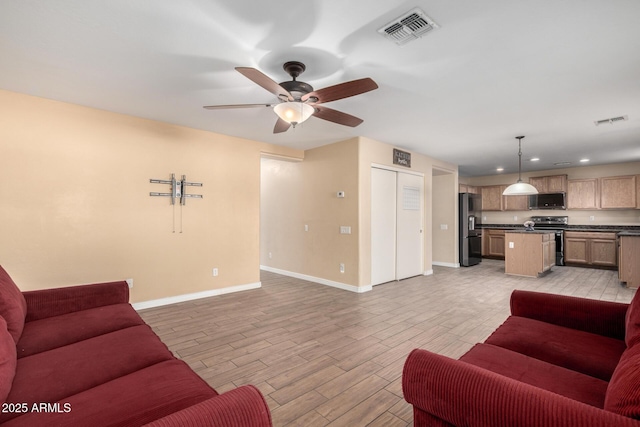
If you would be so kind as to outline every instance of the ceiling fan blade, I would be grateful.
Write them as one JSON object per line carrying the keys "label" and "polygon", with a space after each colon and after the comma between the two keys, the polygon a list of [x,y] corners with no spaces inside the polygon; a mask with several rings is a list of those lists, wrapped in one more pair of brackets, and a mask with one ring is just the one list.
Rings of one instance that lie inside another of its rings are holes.
{"label": "ceiling fan blade", "polygon": [[285,89],[273,80],[257,69],[249,67],[236,67],[235,69],[249,79],[260,86],[284,100],[294,101],[294,97]]}
{"label": "ceiling fan blade", "polygon": [[316,90],[302,96],[300,100],[304,102],[312,98],[317,98],[317,101],[310,100],[316,104],[329,102],[357,95],[379,88],[378,85],[370,78],[362,78],[364,79],[355,80]]}
{"label": "ceiling fan blade", "polygon": [[276,105],[277,104],[236,104],[232,105],[222,105],[204,106],[203,108],[211,110],[218,109],[237,109],[244,108],[267,107],[272,107]]}
{"label": "ceiling fan blade", "polygon": [[322,106],[314,105],[316,112],[312,115],[318,118],[333,122],[339,124],[352,127],[356,127],[364,121],[357,117],[335,110]]}
{"label": "ceiling fan blade", "polygon": [[280,118],[279,117],[275,125],[273,133],[281,133],[287,131],[291,125],[291,124],[285,121]]}

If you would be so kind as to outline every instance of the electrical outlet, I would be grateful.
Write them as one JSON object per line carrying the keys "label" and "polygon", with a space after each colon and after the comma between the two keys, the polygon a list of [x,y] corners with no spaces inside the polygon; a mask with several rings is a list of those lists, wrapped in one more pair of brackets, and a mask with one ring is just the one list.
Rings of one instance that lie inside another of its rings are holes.
{"label": "electrical outlet", "polygon": [[349,226],[340,226],[340,234],[351,234],[351,227]]}
{"label": "electrical outlet", "polygon": [[309,227],[306,223],[304,226],[304,231],[307,232],[309,231]]}
{"label": "electrical outlet", "polygon": [[340,263],[340,273],[344,273],[345,271],[345,265],[344,263]]}
{"label": "electrical outlet", "polygon": [[509,248],[514,248],[514,242],[509,242]]}
{"label": "electrical outlet", "polygon": [[514,221],[517,221],[518,220],[518,216],[516,215],[514,215],[513,218]]}
{"label": "electrical outlet", "polygon": [[595,216],[590,216],[589,219],[591,221],[595,221]]}
{"label": "electrical outlet", "polygon": [[213,268],[212,273],[212,274],[214,277],[218,276],[219,273],[218,268]]}
{"label": "electrical outlet", "polygon": [[446,230],[448,229],[448,225],[446,224],[440,224],[440,229],[442,230]]}
{"label": "electrical outlet", "polygon": [[271,259],[272,259],[272,254],[270,251],[268,254],[268,258]]}

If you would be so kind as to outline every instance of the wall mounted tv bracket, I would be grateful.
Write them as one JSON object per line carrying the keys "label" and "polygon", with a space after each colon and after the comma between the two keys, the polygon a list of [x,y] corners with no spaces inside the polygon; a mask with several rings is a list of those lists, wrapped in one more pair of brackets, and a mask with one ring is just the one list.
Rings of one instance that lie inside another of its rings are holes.
{"label": "wall mounted tv bracket", "polygon": [[174,205],[177,198],[182,206],[186,204],[186,198],[203,198],[203,196],[199,194],[186,194],[186,186],[195,186],[202,187],[203,183],[191,182],[186,181],[186,176],[182,174],[182,179],[178,182],[172,172],[171,176],[171,180],[150,179],[150,183],[165,184],[171,185],[171,193],[150,192],[150,196],[171,197],[171,204]]}
{"label": "wall mounted tv bracket", "polygon": [[171,193],[150,192],[150,196],[155,197],[170,197],[171,204],[173,207],[173,233],[175,233],[175,222],[176,224],[175,215],[175,210],[176,200],[179,199],[180,203],[180,233],[183,233],[182,218],[182,208],[186,203],[186,198],[203,198],[202,194],[186,194],[186,187],[193,186],[202,187],[203,183],[191,182],[186,181],[186,176],[182,174],[182,178],[180,181],[176,180],[175,176],[172,172],[170,180],[150,179],[150,183],[159,184],[167,184],[171,186]]}

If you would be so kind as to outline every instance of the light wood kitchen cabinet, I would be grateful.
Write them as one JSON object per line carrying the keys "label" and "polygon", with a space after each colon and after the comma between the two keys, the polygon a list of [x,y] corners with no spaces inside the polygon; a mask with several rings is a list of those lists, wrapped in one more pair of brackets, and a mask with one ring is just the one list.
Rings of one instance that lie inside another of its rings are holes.
{"label": "light wood kitchen cabinet", "polygon": [[634,288],[640,287],[640,264],[638,261],[640,258],[640,235],[626,235],[622,234],[619,238],[619,280],[626,283],[627,287]]}
{"label": "light wood kitchen cabinet", "polygon": [[525,195],[519,195],[515,196],[503,196],[504,200],[503,201],[503,206],[505,211],[525,211],[529,209],[529,196]]}
{"label": "light wood kitchen cabinet", "polygon": [[551,232],[511,232],[507,231],[505,234],[505,273],[509,274],[532,277],[536,277],[540,274],[551,269],[555,264],[555,233]]}
{"label": "light wood kitchen cabinet", "polygon": [[616,233],[606,232],[594,232],[566,231],[564,234],[564,255],[565,263],[570,264],[576,264],[601,267],[617,267],[617,238]]}
{"label": "light wood kitchen cabinet", "polygon": [[504,210],[503,199],[502,193],[507,187],[503,185],[497,185],[495,186],[485,186],[481,187],[482,203],[482,211],[500,211]]}
{"label": "light wood kitchen cabinet", "polygon": [[567,175],[555,175],[553,176],[533,177],[529,178],[529,183],[537,189],[539,193],[548,193],[567,192]]}
{"label": "light wood kitchen cabinet", "polygon": [[598,179],[594,178],[590,178],[588,179],[576,179],[567,181],[567,209],[598,209],[599,206]]}
{"label": "light wood kitchen cabinet", "polygon": [[604,177],[600,178],[600,208],[605,209],[633,209],[637,207],[637,179],[635,175],[627,176]]}
{"label": "light wood kitchen cabinet", "polygon": [[470,185],[464,184],[459,184],[459,193],[463,193],[478,194],[478,187]]}
{"label": "light wood kitchen cabinet", "polygon": [[490,258],[504,259],[504,254],[505,230],[501,229],[483,229],[483,251],[482,256]]}

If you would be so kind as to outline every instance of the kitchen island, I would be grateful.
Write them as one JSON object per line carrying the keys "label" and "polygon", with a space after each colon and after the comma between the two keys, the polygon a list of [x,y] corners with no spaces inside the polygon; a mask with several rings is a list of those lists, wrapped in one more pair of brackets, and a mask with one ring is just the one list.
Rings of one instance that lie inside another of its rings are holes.
{"label": "kitchen island", "polygon": [[618,233],[619,243],[619,280],[624,283],[630,288],[636,288],[640,287],[640,232],[627,231]]}
{"label": "kitchen island", "polygon": [[507,230],[505,233],[505,273],[513,275],[535,277],[550,270],[555,264],[556,245],[554,232],[547,230],[530,231],[522,230]]}

